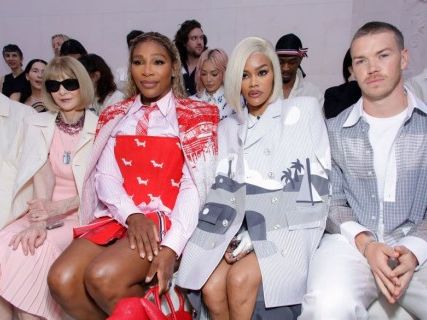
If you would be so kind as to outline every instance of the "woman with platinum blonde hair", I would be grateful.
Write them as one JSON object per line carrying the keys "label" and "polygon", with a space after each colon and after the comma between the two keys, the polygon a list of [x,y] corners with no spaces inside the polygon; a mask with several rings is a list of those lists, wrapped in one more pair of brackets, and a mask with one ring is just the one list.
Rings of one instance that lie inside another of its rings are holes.
{"label": "woman with platinum blonde hair", "polygon": [[[72,229],[80,224],[79,213],[79,206],[82,193],[83,178],[94,138],[97,118],[92,112],[86,110],[93,98],[94,94],[90,78],[83,66],[76,59],[69,57],[57,57],[50,62],[45,70],[42,88],[43,100],[49,111],[30,115],[24,119],[22,150],[17,167],[17,174],[12,191],[12,202],[10,212],[1,212],[2,215],[8,215],[6,225],[0,232],[0,319],[11,320],[14,313],[21,319],[29,320],[42,319],[61,319],[63,315],[61,308],[51,297],[47,283],[47,274],[52,264],[61,253],[72,241]],[[5,196],[0,191],[0,197]]]}
{"label": "woman with platinum blonde hair", "polygon": [[[331,167],[328,138],[325,125],[316,98],[306,97],[284,100],[282,96],[280,66],[272,45],[263,38],[249,37],[238,43],[231,56],[226,70],[225,93],[229,103],[237,112],[221,122],[218,134],[219,151],[215,179],[205,204],[200,212],[198,225],[184,251],[177,279],[177,285],[193,290],[201,290],[203,301],[212,319],[248,319],[254,318],[277,319],[295,319],[300,312],[300,305],[306,289],[306,281],[310,261],[324,231],[328,207],[329,189],[328,173]],[[246,103],[241,105],[241,94]]]}
{"label": "woman with platinum blonde hair", "polygon": [[204,101],[217,106],[220,114],[220,120],[224,119],[233,113],[233,109],[228,105],[224,96],[224,88],[223,86],[225,73],[228,60],[227,54],[221,49],[210,49],[203,52],[199,59],[196,69],[195,80],[197,93],[189,98],[200,101]]}

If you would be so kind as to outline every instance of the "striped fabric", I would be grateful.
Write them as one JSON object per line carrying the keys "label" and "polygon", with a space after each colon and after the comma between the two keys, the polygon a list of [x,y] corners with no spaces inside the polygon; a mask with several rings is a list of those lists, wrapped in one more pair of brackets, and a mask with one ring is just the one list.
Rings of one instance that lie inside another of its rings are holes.
{"label": "striped fabric", "polygon": [[[361,116],[362,104],[362,98],[355,105],[327,122],[333,163],[331,176],[333,193],[327,227],[327,231],[334,233],[339,233],[341,224],[347,221],[354,221],[364,226],[377,235],[380,210],[377,191],[377,183],[375,175],[373,154],[368,135],[369,125]],[[384,239],[387,244],[392,245],[405,236],[411,235],[427,240],[427,222],[426,218],[427,202],[427,106],[415,97],[408,90],[408,116],[396,137],[395,142],[397,174],[396,195],[396,202],[384,202]]]}

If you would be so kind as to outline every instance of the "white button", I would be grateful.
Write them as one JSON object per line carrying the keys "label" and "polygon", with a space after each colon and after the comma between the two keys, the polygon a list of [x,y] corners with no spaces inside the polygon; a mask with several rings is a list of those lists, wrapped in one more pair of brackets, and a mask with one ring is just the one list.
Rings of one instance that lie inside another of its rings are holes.
{"label": "white button", "polygon": [[207,215],[209,212],[209,208],[205,208],[202,212],[203,215]]}
{"label": "white button", "polygon": [[234,204],[236,201],[236,200],[233,196],[230,200],[230,202]]}
{"label": "white button", "polygon": [[280,228],[281,226],[279,224],[275,224],[277,225],[274,225],[273,229],[276,230]]}
{"label": "white button", "polygon": [[375,198],[377,196],[375,194],[371,194],[371,198]]}
{"label": "white button", "polygon": [[372,216],[371,218],[372,220],[376,220],[376,216]]}
{"label": "white button", "polygon": [[269,173],[268,171],[268,177],[273,178],[274,178],[274,173],[270,171]]}
{"label": "white button", "polygon": [[222,222],[222,225],[225,227],[227,227],[229,223],[230,222],[226,219],[225,218]]}
{"label": "white button", "polygon": [[264,155],[268,155],[267,156],[271,154],[271,153],[270,149],[266,148],[265,150],[264,148]]}
{"label": "white button", "polygon": [[271,201],[273,204],[277,203],[278,202],[278,198],[277,197],[273,197]]}
{"label": "white button", "polygon": [[220,178],[219,181],[221,183],[223,183],[223,178]]}
{"label": "white button", "polygon": [[368,171],[368,175],[370,176],[374,173],[372,171]]}

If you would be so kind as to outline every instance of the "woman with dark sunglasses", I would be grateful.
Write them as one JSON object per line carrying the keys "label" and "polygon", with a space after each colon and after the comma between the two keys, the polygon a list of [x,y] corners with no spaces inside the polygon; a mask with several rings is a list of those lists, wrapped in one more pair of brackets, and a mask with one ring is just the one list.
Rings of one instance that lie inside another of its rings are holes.
{"label": "woman with dark sunglasses", "polygon": [[18,314],[19,319],[62,319],[62,311],[50,295],[47,283],[47,274],[51,265],[72,240],[72,228],[79,225],[79,216],[78,212],[84,175],[95,132],[97,117],[86,109],[93,99],[94,93],[90,78],[83,66],[76,59],[69,57],[59,57],[53,59],[46,68],[42,89],[44,102],[49,111],[29,116],[24,121],[24,136],[21,154],[17,170],[18,172],[13,189],[13,198],[7,226],[0,231],[0,314],[2,319],[12,319],[12,313]]}

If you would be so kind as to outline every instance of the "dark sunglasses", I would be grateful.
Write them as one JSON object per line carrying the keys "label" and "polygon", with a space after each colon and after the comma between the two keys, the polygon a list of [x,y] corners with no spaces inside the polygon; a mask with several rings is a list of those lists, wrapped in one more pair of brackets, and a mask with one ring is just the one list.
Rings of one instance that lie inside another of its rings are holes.
{"label": "dark sunglasses", "polygon": [[59,90],[61,85],[67,90],[69,91],[73,91],[79,89],[79,83],[77,79],[70,79],[72,78],[61,81],[51,80],[47,80],[45,81],[45,85],[46,89],[49,93],[56,92]]}

